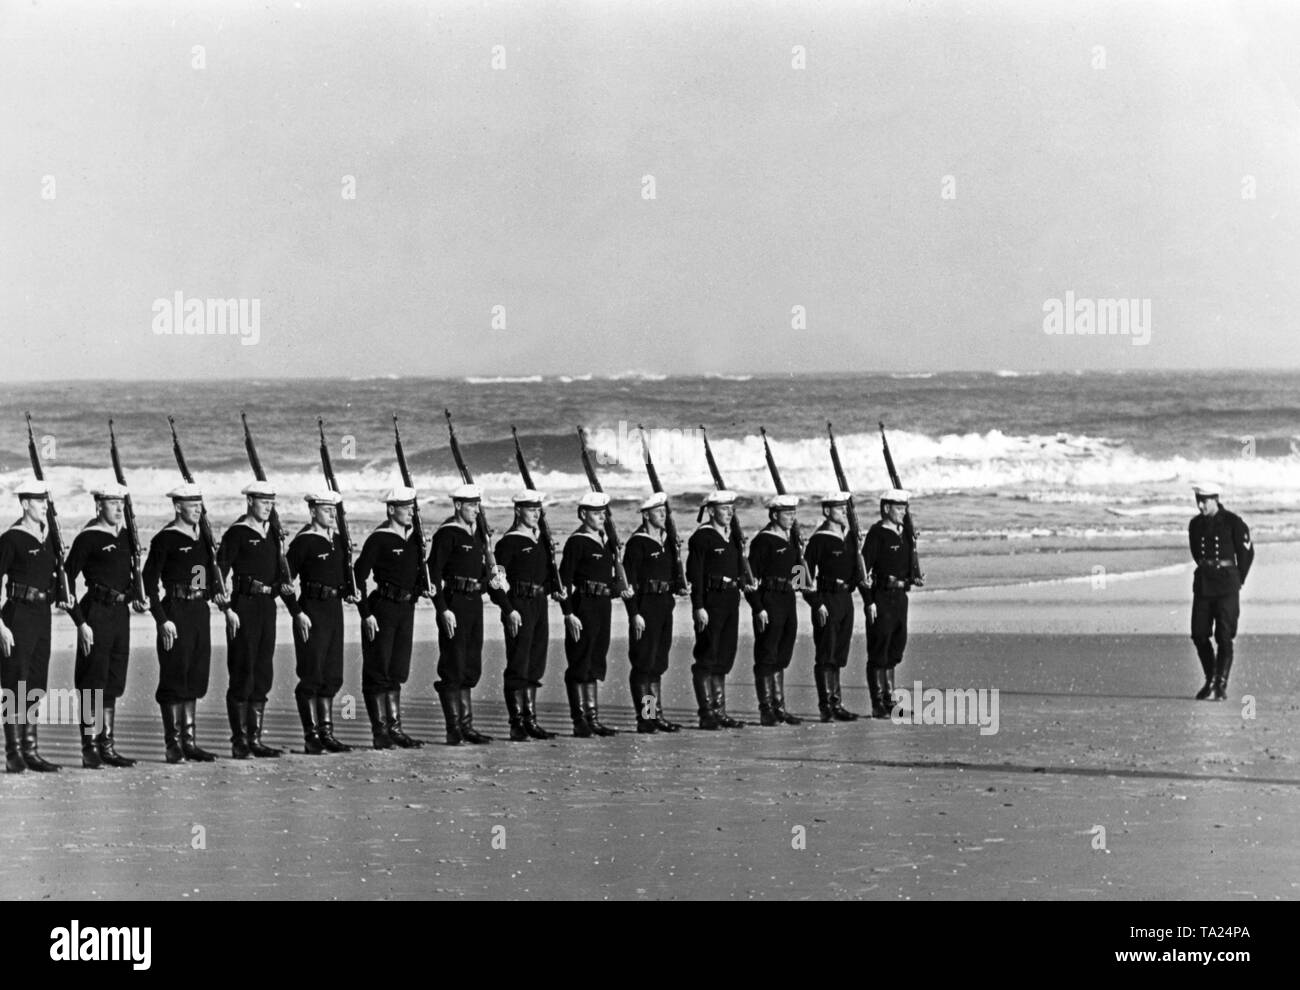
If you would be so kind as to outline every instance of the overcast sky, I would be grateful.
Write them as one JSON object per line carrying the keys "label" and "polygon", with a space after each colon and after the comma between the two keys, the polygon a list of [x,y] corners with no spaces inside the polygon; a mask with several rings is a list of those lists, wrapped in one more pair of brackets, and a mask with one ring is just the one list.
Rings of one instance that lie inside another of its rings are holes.
{"label": "overcast sky", "polygon": [[[915,3],[531,2],[38,3],[0,1],[0,379],[30,378],[739,371],[1237,367],[1300,366],[1300,3]],[[1151,299],[1150,342],[1045,334],[1043,304],[1070,291],[1079,297]],[[155,300],[258,299],[259,340],[156,334]],[[792,325],[793,307],[805,307],[807,328]]]}

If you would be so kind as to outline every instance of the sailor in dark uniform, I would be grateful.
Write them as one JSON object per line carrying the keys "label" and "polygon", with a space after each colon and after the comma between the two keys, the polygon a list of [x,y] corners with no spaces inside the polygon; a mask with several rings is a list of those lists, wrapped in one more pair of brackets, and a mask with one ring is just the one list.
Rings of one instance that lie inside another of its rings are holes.
{"label": "sailor in dark uniform", "polygon": [[347,551],[341,534],[335,530],[337,508],[342,498],[334,491],[327,489],[305,496],[312,521],[292,538],[285,557],[292,577],[298,580],[298,596],[287,601],[293,620],[293,635],[298,681],[294,693],[304,733],[304,751],[308,754],[347,752],[352,748],[334,737],[332,707],[335,694],[342,688],[344,669],[344,603],[357,604],[356,599],[346,599]]}
{"label": "sailor in dark uniform", "polygon": [[134,591],[130,539],[123,525],[123,507],[127,489],[113,482],[93,489],[97,515],[74,538],[66,563],[69,585],[75,595],[77,575],[85,576],[86,593],[69,612],[78,631],[74,683],[82,700],[81,736],[83,768],[132,767],[136,761],[117,754],[114,740],[115,706],[124,691],[130,652],[130,611],[144,612],[146,603],[132,600]]}
{"label": "sailor in dark uniform", "polygon": [[[882,493],[880,503],[881,519],[869,529],[864,539],[862,553],[867,570],[868,596],[867,646],[868,652],[867,678],[875,717],[887,718],[894,712],[894,668],[902,661],[908,634],[908,596],[912,549],[903,535],[903,520],[911,496],[906,490],[891,488]],[[909,714],[901,709],[898,714],[904,718]]]}
{"label": "sailor in dark uniform", "polygon": [[546,668],[549,631],[548,614],[548,594],[558,599],[560,589],[553,587],[550,573],[552,548],[542,544],[538,526],[543,503],[543,493],[526,489],[513,496],[515,521],[494,547],[495,558],[505,577],[505,588],[491,588],[488,595],[500,609],[505,636],[506,663],[503,686],[510,723],[510,740],[553,739],[555,735],[537,723],[535,697]]}
{"label": "sailor in dark uniform", "polygon": [[1240,609],[1239,594],[1254,560],[1255,552],[1248,527],[1240,517],[1220,504],[1220,485],[1204,481],[1194,487],[1198,513],[1189,523],[1189,546],[1197,567],[1194,575],[1191,633],[1206,681],[1195,697],[1199,700],[1226,700],[1229,675],[1233,662],[1233,640],[1236,634]]}
{"label": "sailor in dark uniform", "polygon": [[228,687],[226,703],[231,733],[232,758],[279,758],[281,750],[262,744],[262,727],[266,702],[273,681],[276,638],[277,595],[290,602],[292,593],[288,575],[281,573],[280,557],[283,550],[270,529],[269,518],[275,506],[276,491],[268,482],[254,481],[241,490],[246,497],[246,512],[222,535],[218,557],[224,578],[229,582],[232,598],[224,609],[227,634]]}
{"label": "sailor in dark uniform", "polygon": [[[385,495],[388,520],[369,534],[353,567],[359,595],[358,609],[363,621],[362,648],[363,657],[362,686],[375,749],[406,748],[424,745],[406,734],[401,726],[400,691],[409,675],[412,650],[415,602],[421,591],[420,569],[424,566],[424,551],[412,527],[416,494],[414,488],[399,485]],[[373,574],[377,588],[367,595],[365,581]]]}
{"label": "sailor in dark uniform", "polygon": [[725,678],[733,667],[737,648],[741,575],[741,551],[731,542],[730,529],[736,494],[725,489],[708,493],[701,514],[708,511],[710,518],[696,529],[688,541],[687,572],[690,587],[695,629],[692,673],[701,729],[741,728],[745,724],[726,713]]}
{"label": "sailor in dark uniform", "polygon": [[489,744],[493,738],[477,731],[473,726],[472,691],[481,677],[483,634],[483,594],[492,582],[502,583],[488,571],[486,548],[475,527],[481,502],[481,491],[477,485],[463,484],[451,493],[453,512],[436,531],[431,542],[429,567],[438,619],[439,645],[438,680],[434,687],[440,698],[446,723],[446,742],[454,746],[463,741],[474,744]]}
{"label": "sailor in dark uniform", "polygon": [[46,520],[49,490],[43,481],[29,480],[21,483],[16,493],[22,508],[22,517],[0,535],[0,576],[5,582],[6,600],[0,611],[0,682],[15,708],[7,712],[4,721],[7,772],[14,773],[26,771],[55,772],[61,767],[39,756],[37,726],[28,703],[29,696],[42,698],[46,690],[50,652],[51,606],[58,579],[51,533],[47,532]]}
{"label": "sailor in dark uniform", "polygon": [[633,594],[627,601],[630,624],[629,642],[630,686],[639,733],[676,732],[682,727],[663,716],[661,679],[668,667],[672,638],[675,600],[673,550],[666,542],[667,496],[661,492],[653,494],[641,503],[642,524],[627,539],[623,559],[624,569]]}
{"label": "sailor in dark uniform", "polygon": [[566,629],[565,645],[567,664],[565,680],[575,737],[612,736],[619,730],[601,724],[598,711],[598,684],[606,676],[612,612],[611,601],[616,583],[613,548],[607,544],[603,527],[610,497],[600,492],[587,492],[579,501],[578,516],[582,525],[566,539],[559,571],[567,593],[561,603]]}
{"label": "sailor in dark uniform", "polygon": [[202,493],[196,485],[185,483],[169,492],[176,514],[174,521],[157,533],[152,540],[143,571],[143,581],[158,631],[159,681],[155,696],[161,710],[164,727],[167,763],[178,763],[184,760],[209,762],[217,758],[197,745],[196,734],[196,701],[205,696],[209,682],[211,651],[209,624],[209,599],[224,607],[227,603],[221,588],[209,588],[212,561],[200,535],[199,521],[203,510]]}
{"label": "sailor in dark uniform", "polygon": [[[842,707],[840,676],[849,659],[855,616],[853,592],[862,579],[857,573],[857,551],[850,540],[846,510],[851,496],[849,492],[832,492],[821,499],[824,521],[809,538],[805,552],[809,587],[803,592],[812,614],[814,650],[814,677],[818,695],[821,722],[857,720],[858,715]],[[871,687],[874,714],[883,717],[889,713],[877,711],[877,687]]]}
{"label": "sailor in dark uniform", "polygon": [[754,675],[761,725],[800,724],[802,720],[785,711],[783,676],[791,661],[798,631],[795,588],[802,563],[800,549],[790,530],[796,521],[797,496],[777,494],[768,500],[769,524],[750,539],[749,562],[757,587],[745,595],[753,613],[754,633]]}

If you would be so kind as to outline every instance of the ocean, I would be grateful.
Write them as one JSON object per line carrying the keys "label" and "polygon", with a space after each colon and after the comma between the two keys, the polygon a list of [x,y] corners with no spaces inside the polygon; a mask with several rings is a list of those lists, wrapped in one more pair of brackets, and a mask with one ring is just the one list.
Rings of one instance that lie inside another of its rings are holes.
{"label": "ocean", "polygon": [[[536,484],[549,495],[555,531],[568,531],[576,498],[587,488],[574,429],[587,428],[604,488],[614,497],[620,527],[635,525],[634,503],[648,491],[637,426],[644,424],[658,471],[688,531],[703,493],[712,487],[698,431],[705,425],[727,485],[742,495],[741,520],[751,529],[765,521],[760,500],[773,491],[758,430],[765,426],[787,489],[809,498],[835,486],[825,433],[829,418],[866,523],[876,517],[875,495],[888,484],[876,421],[884,419],[902,482],[916,494],[913,509],[926,553],[967,553],[970,546],[1020,548],[1177,546],[1195,509],[1189,486],[1202,477],[1222,482],[1225,504],[1246,516],[1259,540],[1293,540],[1300,534],[1300,372],[988,373],[669,376],[630,371],[621,375],[372,379],[89,382],[9,385],[0,399],[0,492],[10,493],[29,471],[23,412],[30,409],[62,517],[71,531],[92,513],[87,489],[110,478],[107,421],[111,415],[145,539],[171,515],[165,492],[178,481],[165,415],[174,414],[184,450],[218,525],[234,519],[242,508],[241,488],[250,478],[238,413],[245,410],[287,523],[306,520],[302,494],[321,485],[316,416],[324,417],[335,467],[350,512],[361,527],[382,517],[381,493],[397,481],[391,418],[397,413],[417,489],[437,503],[422,510],[431,522],[446,514],[446,493],[458,482],[442,410],[448,408],[496,529],[509,524],[509,495],[520,486],[509,427],[516,426]],[[806,525],[820,517],[815,503],[800,511]]]}

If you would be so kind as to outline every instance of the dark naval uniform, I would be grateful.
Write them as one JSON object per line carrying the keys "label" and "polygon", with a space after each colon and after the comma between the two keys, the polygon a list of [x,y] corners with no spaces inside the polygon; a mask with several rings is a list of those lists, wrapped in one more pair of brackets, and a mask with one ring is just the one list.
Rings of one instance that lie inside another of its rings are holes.
{"label": "dark naval uniform", "polygon": [[1205,686],[1197,697],[1203,700],[1213,694],[1215,700],[1224,700],[1233,659],[1233,640],[1236,634],[1240,608],[1239,594],[1254,560],[1255,552],[1248,527],[1240,517],[1221,506],[1212,516],[1195,515],[1189,523],[1189,546],[1196,565],[1193,583],[1193,604],[1191,618],[1191,633],[1206,679]]}
{"label": "dark naval uniform", "polygon": [[[795,580],[801,561],[799,547],[773,524],[757,532],[751,541],[749,551],[750,567],[758,588],[745,594],[754,616],[754,674],[761,724],[771,726],[781,722],[776,713],[776,675],[782,675],[791,662],[798,631],[798,617],[796,607]],[[767,611],[766,628],[760,629],[758,619],[759,611]],[[782,687],[782,712],[784,707]]]}
{"label": "dark naval uniform", "polygon": [[0,683],[23,712],[22,720],[5,719],[4,723],[7,769],[12,773],[26,769],[57,769],[57,765],[50,763],[38,755],[37,725],[28,719],[28,692],[47,690],[50,652],[51,606],[57,581],[54,550],[48,530],[42,540],[16,523],[0,535],[0,576],[6,580],[6,599],[0,614],[13,636],[14,645],[9,657],[0,656]]}
{"label": "dark naval uniform", "polygon": [[[376,748],[391,748],[394,743],[405,746],[393,732],[395,725],[402,738],[409,739],[400,728],[400,689],[409,676],[412,649],[415,602],[419,592],[423,550],[413,530],[406,536],[384,524],[368,536],[354,564],[354,572],[359,594],[358,609],[363,620],[374,615],[379,625],[373,641],[362,632],[362,687]],[[367,595],[365,582],[373,574],[377,586]]]}
{"label": "dark naval uniform", "polygon": [[[813,612],[814,675],[819,697],[819,708],[823,721],[850,720],[841,704],[840,675],[848,661],[854,626],[853,594],[856,574],[856,555],[853,545],[837,525],[827,519],[810,537],[805,553],[810,586],[803,595]],[[824,624],[818,617],[818,609],[823,606],[828,610]]]}
{"label": "dark naval uniform", "polygon": [[877,608],[876,619],[867,624],[868,684],[872,691],[873,712],[879,707],[892,710],[893,669],[902,661],[907,641],[909,575],[911,571],[911,550],[902,534],[880,519],[869,529],[863,541],[864,563],[871,578],[871,590],[863,596]]}
{"label": "dark naval uniform", "polygon": [[737,647],[741,570],[741,551],[710,523],[699,526],[689,539],[686,569],[691,589],[692,611],[703,609],[708,613],[708,624],[704,630],[695,629],[692,672],[701,726],[710,729],[725,727],[724,719],[736,726],[742,724],[725,714],[725,678],[733,666]]}
{"label": "dark naval uniform", "polygon": [[517,634],[505,629],[506,668],[504,672],[503,687],[512,723],[512,735],[518,737],[520,728],[526,736],[537,739],[553,738],[554,734],[542,728],[536,720],[536,692],[545,673],[549,638],[548,593],[560,590],[553,587],[549,576],[551,548],[542,544],[532,531],[523,526],[515,526],[504,534],[493,549],[496,562],[504,571],[508,589],[489,588],[489,597],[502,610],[503,619],[511,611],[518,612],[521,621]]}
{"label": "dark naval uniform", "polygon": [[[674,564],[671,549],[654,534],[648,524],[644,523],[629,536],[625,547],[623,561],[625,573],[634,595],[627,603],[629,618],[639,615],[646,625],[639,638],[629,635],[628,654],[631,668],[630,683],[639,731],[675,731],[680,727],[668,722],[661,713],[660,680],[668,668],[672,640],[675,599],[673,594]],[[646,703],[647,695],[655,700],[652,706]]]}
{"label": "dark naval uniform", "polygon": [[336,532],[332,537],[308,526],[299,531],[291,541],[286,554],[290,577],[299,580],[299,594],[287,602],[291,616],[306,615],[311,624],[308,637],[304,640],[296,622],[292,625],[298,683],[294,689],[304,729],[307,752],[342,752],[351,749],[333,737],[332,701],[344,682],[344,626],[343,599],[346,592],[346,550],[342,536]]}
{"label": "dark naval uniform", "polygon": [[[490,742],[492,738],[477,732],[472,725],[472,690],[481,678],[483,633],[483,595],[490,581],[485,544],[478,534],[468,529],[452,515],[437,529],[431,542],[429,569],[434,581],[434,599],[439,617],[438,628],[439,645],[438,678],[435,687],[443,706],[449,745],[461,742]],[[446,611],[456,616],[455,636],[448,635],[441,618]]]}
{"label": "dark naval uniform", "polygon": [[614,554],[602,536],[580,528],[569,536],[564,546],[559,571],[568,593],[560,603],[565,616],[574,615],[582,622],[582,631],[577,641],[565,633],[566,661],[565,683],[576,737],[611,734],[616,731],[599,725],[596,707],[596,685],[606,677],[611,627],[612,603],[616,578]]}

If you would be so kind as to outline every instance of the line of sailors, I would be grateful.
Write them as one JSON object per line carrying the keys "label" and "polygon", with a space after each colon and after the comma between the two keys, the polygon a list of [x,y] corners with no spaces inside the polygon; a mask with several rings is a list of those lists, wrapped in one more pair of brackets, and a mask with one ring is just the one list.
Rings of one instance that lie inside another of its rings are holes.
{"label": "line of sailors", "polygon": [[[419,747],[402,727],[401,694],[410,672],[415,610],[427,565],[438,630],[437,689],[450,745],[492,741],[474,726],[471,695],[482,674],[483,595],[500,609],[506,644],[504,689],[512,741],[555,737],[538,723],[536,697],[547,663],[548,599],[559,602],[565,623],[565,683],[575,737],[615,735],[599,718],[598,686],[606,677],[613,599],[621,596],[629,621],[630,685],[638,733],[674,732],[682,728],[663,715],[661,681],[669,665],[675,598],[689,590],[677,585],[665,525],[667,496],[655,493],[640,504],[641,524],[626,541],[623,560],[628,586],[619,593],[613,550],[604,535],[609,496],[592,491],[578,501],[578,527],[564,543],[556,588],[538,526],[544,496],[529,489],[514,495],[514,522],[495,544],[496,573],[490,573],[483,539],[475,529],[482,491],[472,484],[451,492],[452,513],[433,532],[426,558],[413,529],[417,491],[399,486],[385,494],[387,520],[369,534],[353,565],[358,596],[346,597],[346,548],[335,524],[340,495],[327,489],[305,496],[311,520],[293,536],[283,554],[269,526],[277,492],[265,481],[244,487],[248,510],[224,533],[217,551],[218,587],[200,533],[202,492],[188,483],[170,491],[176,516],[151,542],[142,572],[148,603],[133,602],[129,541],[122,525],[124,489],[112,484],[93,491],[98,514],[75,537],[65,566],[72,589],[81,577],[86,591],[68,610],[78,630],[75,687],[82,693],[82,766],[131,766],[114,748],[115,706],[125,687],[130,641],[129,610],[149,608],[157,625],[158,687],[167,762],[215,760],[197,741],[196,706],[207,692],[210,670],[209,601],[225,612],[228,675],[227,706],[233,758],[275,758],[282,751],[263,742],[263,715],[273,676],[277,597],[290,610],[298,681],[295,694],[307,754],[348,751],[333,732],[333,702],[343,683],[344,604],[355,604],[362,618],[362,689],[375,749]],[[858,580],[846,517],[847,491],[822,498],[823,521],[807,541],[805,573],[791,535],[798,499],[780,494],[768,502],[769,524],[751,539],[747,558],[755,583],[742,588],[740,550],[730,537],[736,494],[717,490],[706,498],[685,559],[695,636],[692,672],[700,729],[743,728],[727,710],[726,679],[735,662],[741,595],[750,605],[754,626],[754,673],[761,725],[799,724],[785,706],[783,675],[792,658],[799,626],[795,598],[800,591],[811,608],[819,709],[822,722],[856,720],[842,703],[841,672],[848,660],[854,618],[853,591],[860,590],[868,613],[868,684],[874,717],[889,717],[893,671],[906,647],[909,550],[901,534],[909,493],[891,488],[881,498],[881,517],[862,541],[866,580]],[[8,591],[0,616],[0,679],[6,689],[46,690],[56,569],[45,517],[48,488],[33,480],[17,491],[24,515],[0,537],[0,571]],[[36,724],[5,718],[7,770],[58,770],[38,753]]]}

